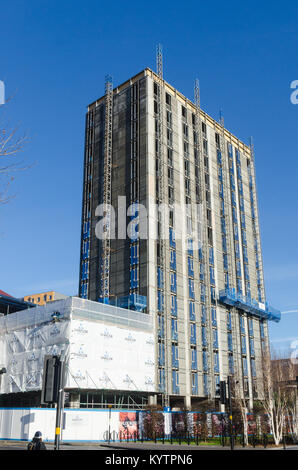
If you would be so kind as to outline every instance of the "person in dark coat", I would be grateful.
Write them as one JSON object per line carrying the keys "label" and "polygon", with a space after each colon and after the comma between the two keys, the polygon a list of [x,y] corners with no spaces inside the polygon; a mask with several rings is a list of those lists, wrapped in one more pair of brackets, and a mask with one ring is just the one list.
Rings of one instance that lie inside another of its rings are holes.
{"label": "person in dark coat", "polygon": [[34,436],[31,442],[28,444],[27,449],[28,450],[47,450],[45,445],[43,441],[42,440],[42,433],[39,431],[37,431]]}

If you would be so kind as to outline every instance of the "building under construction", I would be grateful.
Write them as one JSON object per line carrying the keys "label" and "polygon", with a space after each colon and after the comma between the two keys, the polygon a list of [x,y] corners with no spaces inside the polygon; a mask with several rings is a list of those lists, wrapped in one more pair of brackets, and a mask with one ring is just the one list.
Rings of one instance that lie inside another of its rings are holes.
{"label": "building under construction", "polygon": [[[253,144],[246,145],[226,129],[222,118],[217,122],[200,109],[199,82],[194,83],[194,100],[190,100],[163,79],[161,52],[157,56],[157,73],[147,68],[117,87],[113,87],[111,78],[107,76],[105,95],[88,106],[86,121],[79,297],[145,312],[153,317],[155,336],[156,395],[152,400],[165,406],[184,405],[189,408],[196,406],[201,400],[217,398],[219,381],[234,373],[239,379],[239,385],[250,404],[258,394],[262,346],[268,344],[268,320],[279,321],[281,313],[266,304],[257,203]],[[122,228],[133,228],[130,234]]]}

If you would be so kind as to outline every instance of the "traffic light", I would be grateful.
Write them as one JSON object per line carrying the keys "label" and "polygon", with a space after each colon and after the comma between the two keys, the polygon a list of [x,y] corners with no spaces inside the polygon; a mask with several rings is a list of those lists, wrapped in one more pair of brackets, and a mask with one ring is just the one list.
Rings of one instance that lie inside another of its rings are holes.
{"label": "traffic light", "polygon": [[227,401],[226,386],[226,381],[220,381],[219,388],[220,396],[220,400],[221,404],[225,405]]}
{"label": "traffic light", "polygon": [[45,404],[52,404],[58,402],[58,396],[60,384],[61,368],[61,362],[59,356],[45,356],[44,360],[43,381],[42,391],[41,402]]}

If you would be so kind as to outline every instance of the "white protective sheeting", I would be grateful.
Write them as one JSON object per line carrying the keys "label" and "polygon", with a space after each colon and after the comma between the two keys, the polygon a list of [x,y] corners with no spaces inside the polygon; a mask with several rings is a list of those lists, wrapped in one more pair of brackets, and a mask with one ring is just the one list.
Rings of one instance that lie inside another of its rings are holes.
{"label": "white protective sheeting", "polygon": [[[16,393],[42,389],[43,360],[46,354],[62,356],[66,364],[66,388],[85,389],[107,389],[155,392],[154,342],[152,320],[150,316],[145,314],[76,298],[54,301],[42,307],[37,307],[12,314],[0,318],[0,366],[7,368],[7,373],[0,376],[0,393]],[[59,311],[59,321],[55,322],[52,315]]]}
{"label": "white protective sheeting", "polygon": [[152,342],[152,334],[146,332],[89,321],[71,320],[71,338],[69,364],[69,372],[67,388],[104,389],[144,391],[154,391],[154,346]]}

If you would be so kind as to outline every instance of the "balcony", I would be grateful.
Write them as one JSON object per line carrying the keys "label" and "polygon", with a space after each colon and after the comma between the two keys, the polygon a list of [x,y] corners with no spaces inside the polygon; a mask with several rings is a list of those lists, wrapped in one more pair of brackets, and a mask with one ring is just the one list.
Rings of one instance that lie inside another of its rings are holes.
{"label": "balcony", "polygon": [[275,322],[279,322],[281,318],[281,312],[278,310],[270,306],[267,302],[263,304],[255,300],[236,292],[235,289],[227,289],[219,291],[219,301],[226,305],[232,306],[265,320],[270,320]]}

